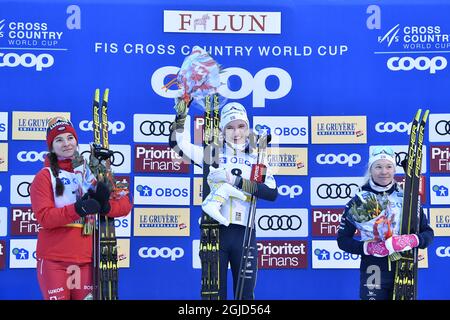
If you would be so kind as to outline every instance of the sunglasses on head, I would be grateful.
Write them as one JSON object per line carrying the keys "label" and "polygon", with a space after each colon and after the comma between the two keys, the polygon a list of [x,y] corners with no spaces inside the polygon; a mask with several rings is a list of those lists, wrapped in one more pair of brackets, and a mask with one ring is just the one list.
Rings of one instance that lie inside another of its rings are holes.
{"label": "sunglasses on head", "polygon": [[390,156],[394,156],[395,154],[394,150],[390,147],[386,146],[377,146],[379,147],[375,147],[372,152],[372,156],[375,156],[381,154],[386,154]]}

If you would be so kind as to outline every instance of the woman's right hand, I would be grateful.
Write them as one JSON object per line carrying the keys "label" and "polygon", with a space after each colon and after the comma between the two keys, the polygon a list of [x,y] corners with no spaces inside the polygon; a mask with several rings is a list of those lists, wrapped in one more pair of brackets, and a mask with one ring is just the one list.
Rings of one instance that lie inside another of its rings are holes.
{"label": "woman's right hand", "polygon": [[92,214],[96,214],[101,211],[100,210],[100,205],[98,201],[94,199],[90,198],[88,193],[86,193],[83,197],[77,200],[74,205],[76,213],[81,217],[86,217],[84,216]]}

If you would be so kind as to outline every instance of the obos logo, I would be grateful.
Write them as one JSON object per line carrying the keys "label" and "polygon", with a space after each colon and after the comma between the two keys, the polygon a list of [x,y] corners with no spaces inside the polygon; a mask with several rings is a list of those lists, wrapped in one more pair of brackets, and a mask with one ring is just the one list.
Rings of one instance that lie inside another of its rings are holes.
{"label": "obos logo", "polygon": [[38,151],[19,151],[17,155],[17,160],[21,162],[35,162],[39,161],[43,162],[45,159],[46,154],[47,156],[48,151],[36,152]]}
{"label": "obos logo", "polygon": [[445,57],[441,56],[437,56],[430,59],[430,58],[424,56],[420,56],[416,58],[408,57],[392,57],[387,60],[387,66],[390,70],[395,71],[410,71],[414,69],[421,71],[425,71],[429,70],[429,74],[433,74],[439,71],[445,69],[447,65],[447,61]]}
{"label": "obos logo", "polygon": [[317,268],[355,268],[353,269],[359,268],[360,262],[360,255],[347,253],[339,249],[336,240],[312,240],[312,265],[314,269]]}
{"label": "obos logo", "polygon": [[280,185],[278,188],[278,192],[280,196],[285,196],[283,197],[289,196],[290,199],[292,199],[301,195],[303,191],[303,188],[299,185],[291,185],[293,186],[287,185]]}
{"label": "obos logo", "polygon": [[254,127],[258,132],[261,129],[266,129],[272,136],[272,143],[287,144],[308,144],[309,140],[308,134],[309,130],[308,121],[308,117],[284,117],[282,116],[276,117],[256,116],[252,118]]}
{"label": "obos logo", "polygon": [[323,165],[326,164],[338,164],[347,165],[348,167],[352,167],[352,166],[361,162],[361,157],[358,153],[353,153],[349,155],[347,154],[342,153],[340,154],[318,154],[316,158],[316,162]]}
{"label": "obos logo", "polygon": [[8,112],[0,112],[0,140],[8,140]]}
{"label": "obos logo", "polygon": [[[249,72],[243,68],[231,67],[224,69],[220,76],[221,83],[228,84],[230,77],[239,77],[241,86],[238,90],[233,90],[226,85],[220,86],[218,91],[223,96],[227,98],[237,100],[242,99],[253,93],[253,107],[265,107],[265,100],[279,99],[287,95],[290,91],[292,87],[292,80],[289,73],[282,69],[273,67],[265,68],[257,72],[254,76]],[[177,74],[180,68],[173,66],[166,66],[156,70],[151,77],[151,85],[154,92],[163,97],[168,98],[174,98],[180,96],[181,90],[167,90],[163,89],[167,76]],[[266,80],[272,76],[277,78],[279,84],[277,89],[269,90],[266,85]]]}
{"label": "obos logo", "polygon": [[135,204],[148,204],[155,205],[153,204],[172,205],[190,205],[190,179],[186,178],[164,177],[164,179],[157,177],[135,177],[134,183],[135,189],[134,194]]}
{"label": "obos logo", "polygon": [[37,55],[30,53],[25,53],[20,55],[15,53],[7,53],[7,54],[0,52],[0,67],[13,67],[22,66],[26,68],[34,68],[38,71],[42,71],[45,68],[51,67],[54,63],[54,59],[52,55],[46,53]]}
{"label": "obos logo", "polygon": [[[111,131],[112,134],[116,134],[124,131],[126,127],[124,122],[120,121],[110,122],[108,120],[108,131]],[[93,121],[83,120],[79,123],[79,128],[83,131],[93,131]]]}
{"label": "obos logo", "polygon": [[172,248],[166,247],[159,248],[155,247],[141,247],[138,251],[139,256],[142,258],[153,258],[153,259],[157,258],[170,259],[171,261],[175,261],[175,260],[184,256],[184,250],[180,247],[176,247]]}
{"label": "obos logo", "polygon": [[411,123],[401,122],[393,123],[395,122],[378,122],[375,126],[375,130],[380,133],[391,133],[395,132],[404,133],[409,133],[411,128]]}

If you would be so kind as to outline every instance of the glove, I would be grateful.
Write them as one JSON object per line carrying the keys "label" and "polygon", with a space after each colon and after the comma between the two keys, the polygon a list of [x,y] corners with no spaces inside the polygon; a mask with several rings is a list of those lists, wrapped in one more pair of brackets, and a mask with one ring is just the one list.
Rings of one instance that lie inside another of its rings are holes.
{"label": "glove", "polygon": [[228,183],[232,185],[235,185],[236,177],[235,175],[231,175],[227,173],[226,169],[223,167],[215,168],[211,166],[210,165],[209,172],[207,179],[208,183],[208,184],[223,183]]}
{"label": "glove", "polygon": [[410,250],[418,246],[419,244],[419,240],[417,235],[415,234],[409,234],[405,235],[399,235],[393,236],[389,238],[385,241],[386,247],[389,251],[390,254],[396,252],[402,252]]}
{"label": "glove", "polygon": [[176,111],[176,116],[175,120],[173,124],[173,129],[177,130],[181,130],[184,129],[184,126],[189,108],[190,102],[187,103],[186,101],[180,98],[176,98],[178,99],[175,99],[176,103],[174,107]]}
{"label": "glove", "polygon": [[384,257],[388,255],[389,255],[389,251],[386,247],[385,242],[381,241],[366,241],[363,248],[366,255],[371,255],[377,257]]}
{"label": "glove", "polygon": [[105,215],[109,213],[111,209],[110,202],[109,204],[110,194],[111,192],[106,184],[102,182],[99,182],[96,187],[96,191],[89,190],[89,195],[99,203],[100,207],[100,214]]}
{"label": "glove", "polygon": [[74,205],[76,213],[81,217],[85,217],[86,215],[93,214],[97,214],[100,210],[100,205],[98,201],[94,199],[88,198],[89,194],[87,192],[83,197],[77,200]]}

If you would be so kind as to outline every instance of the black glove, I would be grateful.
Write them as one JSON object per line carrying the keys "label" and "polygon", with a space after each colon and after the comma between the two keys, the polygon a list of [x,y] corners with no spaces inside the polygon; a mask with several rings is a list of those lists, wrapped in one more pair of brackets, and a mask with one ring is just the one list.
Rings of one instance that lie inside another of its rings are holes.
{"label": "black glove", "polygon": [[109,213],[111,209],[110,202],[109,204],[110,194],[111,192],[106,184],[100,181],[97,185],[96,191],[89,190],[89,195],[99,203],[100,207],[100,214],[105,215]]}
{"label": "black glove", "polygon": [[77,200],[74,205],[77,213],[80,217],[85,217],[86,215],[93,214],[97,214],[100,210],[100,205],[98,201],[97,200],[88,198],[89,195],[86,193],[83,197]]}
{"label": "black glove", "polygon": [[401,165],[405,172],[406,174],[408,163],[408,156],[406,156],[405,159],[404,158],[401,162]]}

